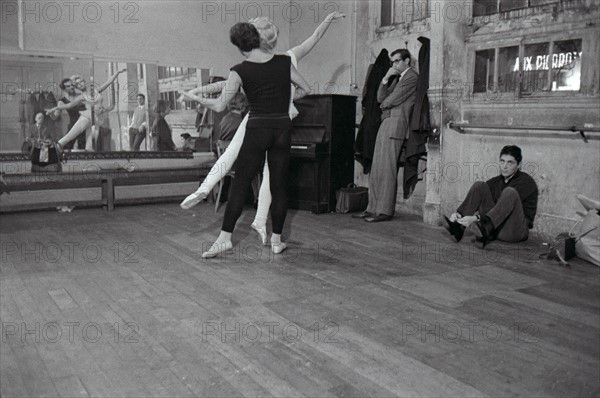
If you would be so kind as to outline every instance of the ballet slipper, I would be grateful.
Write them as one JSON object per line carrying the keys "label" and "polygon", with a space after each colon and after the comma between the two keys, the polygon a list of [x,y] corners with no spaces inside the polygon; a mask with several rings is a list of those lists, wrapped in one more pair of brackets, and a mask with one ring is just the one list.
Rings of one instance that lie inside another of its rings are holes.
{"label": "ballet slipper", "polygon": [[58,142],[55,143],[55,147],[57,154],[57,155],[59,162],[64,162],[65,160],[65,155],[63,145]]}
{"label": "ballet slipper", "polygon": [[277,243],[271,242],[271,249],[274,254],[279,254],[283,252],[287,247],[286,243],[280,242]]}
{"label": "ballet slipper", "polygon": [[273,233],[271,237],[271,249],[274,254],[279,254],[284,251],[287,247],[286,243],[281,242],[281,234],[277,234]]}
{"label": "ballet slipper", "polygon": [[200,188],[188,196],[181,202],[180,207],[183,209],[189,209],[197,204],[208,196],[209,192],[204,190],[203,188]]}
{"label": "ballet slipper", "polygon": [[577,197],[581,204],[586,210],[587,211],[592,210],[590,209],[600,210],[600,201],[595,200],[587,197],[583,195],[579,194]]}
{"label": "ballet slipper", "polygon": [[258,224],[256,223],[251,223],[251,228],[255,230],[259,236],[260,241],[263,245],[267,245],[267,234],[266,227]]}
{"label": "ballet slipper", "polygon": [[202,258],[211,258],[215,257],[221,253],[232,249],[233,247],[232,243],[231,241],[219,242],[218,241],[214,243],[213,244],[210,249],[202,254]]}

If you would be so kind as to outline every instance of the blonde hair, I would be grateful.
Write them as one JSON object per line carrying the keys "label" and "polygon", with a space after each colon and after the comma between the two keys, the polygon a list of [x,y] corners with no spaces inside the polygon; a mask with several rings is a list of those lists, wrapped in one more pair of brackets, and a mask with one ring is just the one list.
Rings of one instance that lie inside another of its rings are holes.
{"label": "blonde hair", "polygon": [[259,33],[260,37],[260,49],[267,51],[272,51],[275,47],[277,43],[278,35],[279,31],[277,26],[271,21],[265,17],[258,17],[250,20],[249,23],[255,26]]}

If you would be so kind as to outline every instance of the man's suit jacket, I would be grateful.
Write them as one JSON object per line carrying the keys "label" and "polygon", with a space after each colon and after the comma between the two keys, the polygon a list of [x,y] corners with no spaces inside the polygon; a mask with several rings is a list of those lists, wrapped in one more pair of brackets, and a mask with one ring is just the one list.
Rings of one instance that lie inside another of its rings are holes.
{"label": "man's suit jacket", "polygon": [[398,118],[396,132],[392,134],[392,138],[403,139],[407,138],[409,132],[411,116],[415,102],[418,74],[410,67],[401,79],[396,78],[387,85],[380,84],[377,95],[377,99],[382,110],[382,119],[389,117],[393,117]]}
{"label": "man's suit jacket", "polygon": [[45,123],[41,125],[39,132],[36,124],[32,124],[29,128],[29,132],[28,136],[33,139],[41,138],[42,139],[57,140],[58,138],[56,134],[56,130],[53,125]]}

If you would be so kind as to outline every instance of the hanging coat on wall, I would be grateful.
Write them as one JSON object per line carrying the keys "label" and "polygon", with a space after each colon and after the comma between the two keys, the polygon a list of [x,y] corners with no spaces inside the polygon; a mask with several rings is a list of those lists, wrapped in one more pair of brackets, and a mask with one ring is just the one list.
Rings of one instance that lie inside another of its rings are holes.
{"label": "hanging coat on wall", "polygon": [[57,104],[56,98],[53,93],[49,91],[43,91],[30,94],[26,102],[25,107],[25,118],[27,124],[35,124],[35,115],[40,112],[46,114],[46,109],[54,108]]}
{"label": "hanging coat on wall", "polygon": [[381,110],[377,98],[377,91],[380,83],[390,67],[389,55],[387,50],[383,49],[370,69],[365,83],[365,87],[362,104],[363,115],[357,135],[354,147],[355,152],[354,157],[363,167],[363,172],[367,175],[370,171],[377,133],[381,122]]}
{"label": "hanging coat on wall", "polygon": [[427,93],[429,87],[430,51],[430,39],[423,37],[418,37],[421,46],[418,57],[419,75],[417,83],[417,87],[415,103],[411,119],[411,130],[407,141],[406,154],[406,158],[404,166],[403,189],[405,200],[410,197],[418,181],[418,168],[419,160],[426,152],[425,144],[431,132],[429,99]]}

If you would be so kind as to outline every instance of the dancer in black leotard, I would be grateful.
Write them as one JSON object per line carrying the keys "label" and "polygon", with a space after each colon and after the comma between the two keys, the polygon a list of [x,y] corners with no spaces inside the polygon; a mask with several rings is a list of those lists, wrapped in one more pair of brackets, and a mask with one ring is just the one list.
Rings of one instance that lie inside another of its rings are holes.
{"label": "dancer in black leotard", "polygon": [[230,28],[230,41],[235,44],[246,58],[244,62],[231,68],[226,87],[218,99],[206,99],[192,95],[188,97],[215,111],[222,111],[242,85],[248,99],[250,111],[246,133],[235,167],[236,177],[233,182],[220,235],[208,251],[202,254],[204,258],[213,257],[224,251],[232,248],[231,234],[243,209],[245,194],[253,177],[258,173],[264,164],[266,151],[271,178],[270,186],[273,199],[271,207],[272,227],[271,247],[274,253],[279,253],[287,247],[280,239],[287,211],[286,184],[291,142],[291,122],[288,111],[290,96],[290,82],[299,85],[301,89],[296,91],[296,99],[306,94],[309,90],[309,86],[292,64],[288,56],[273,54],[260,49],[260,37],[256,28],[248,23],[239,23]]}

